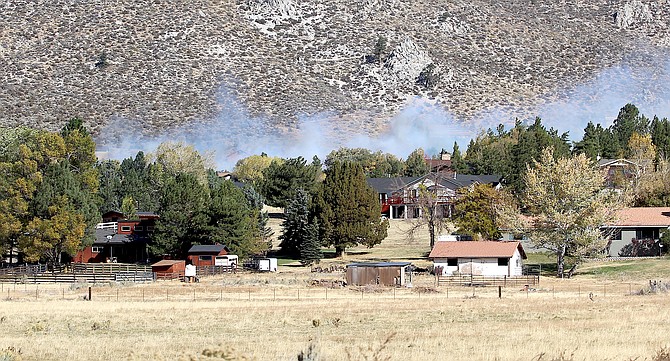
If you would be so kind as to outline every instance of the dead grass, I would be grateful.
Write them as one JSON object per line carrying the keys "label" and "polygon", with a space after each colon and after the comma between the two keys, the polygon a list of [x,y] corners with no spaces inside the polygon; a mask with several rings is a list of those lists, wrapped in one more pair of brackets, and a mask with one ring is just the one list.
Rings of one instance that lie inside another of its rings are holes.
{"label": "dead grass", "polygon": [[[0,285],[0,360],[295,360],[301,352],[304,360],[433,360],[446,358],[456,360],[668,360],[668,340],[662,337],[670,332],[668,294],[638,293],[649,285],[646,275],[637,273],[625,278],[606,277],[590,271],[573,279],[541,278],[540,284],[527,291],[519,287],[504,288],[500,299],[496,288],[435,287],[435,278],[426,274],[414,275],[411,288],[330,288],[312,285],[313,280],[342,280],[343,272],[310,273],[308,268],[281,266],[280,272],[272,274],[242,273],[203,278],[201,283],[188,284],[172,281],[145,284],[97,285],[92,287],[92,301],[84,301],[89,286],[73,287],[66,285]],[[408,254],[413,263],[428,249],[427,239],[407,240],[395,229],[389,239],[371,250],[355,248],[341,260],[324,260],[336,264],[359,260],[401,260],[399,255]]]}

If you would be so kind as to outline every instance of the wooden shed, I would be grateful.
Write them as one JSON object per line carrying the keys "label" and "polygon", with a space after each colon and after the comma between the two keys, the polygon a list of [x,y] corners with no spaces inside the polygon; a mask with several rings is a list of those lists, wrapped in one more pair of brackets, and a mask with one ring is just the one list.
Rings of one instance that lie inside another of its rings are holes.
{"label": "wooden shed", "polygon": [[218,245],[194,245],[189,249],[187,258],[190,263],[198,267],[203,266],[211,266],[215,265],[215,260],[217,256],[227,255],[229,251],[226,246],[217,244]]}
{"label": "wooden shed", "polygon": [[405,275],[407,268],[411,264],[408,262],[381,262],[377,263],[355,263],[347,265],[346,274],[346,280],[348,285],[370,285],[401,286],[406,284],[406,279]]}
{"label": "wooden shed", "polygon": [[162,260],[158,262],[151,265],[154,274],[156,279],[172,279],[179,278],[183,277],[185,269],[185,260]]}

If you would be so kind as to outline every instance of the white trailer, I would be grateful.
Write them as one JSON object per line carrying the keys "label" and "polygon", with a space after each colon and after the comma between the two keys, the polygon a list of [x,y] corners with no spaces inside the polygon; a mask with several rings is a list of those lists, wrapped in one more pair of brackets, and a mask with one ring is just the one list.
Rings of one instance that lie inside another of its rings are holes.
{"label": "white trailer", "polygon": [[276,272],[278,267],[277,266],[277,258],[262,258],[257,260],[258,268],[259,271],[274,272]]}
{"label": "white trailer", "polygon": [[215,266],[223,266],[236,267],[238,264],[238,256],[236,255],[223,255],[221,256],[216,256],[215,259]]}

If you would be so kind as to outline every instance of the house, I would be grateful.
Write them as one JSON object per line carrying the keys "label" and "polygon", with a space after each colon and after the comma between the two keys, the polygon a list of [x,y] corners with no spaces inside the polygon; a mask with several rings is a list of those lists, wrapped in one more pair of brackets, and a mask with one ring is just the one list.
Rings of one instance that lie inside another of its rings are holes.
{"label": "house", "polygon": [[229,249],[223,245],[215,244],[217,245],[195,245],[191,247],[188,251],[187,260],[192,264],[198,267],[203,266],[211,266],[215,265],[217,256],[218,258],[229,254]]}
{"label": "house", "polygon": [[442,241],[436,243],[429,256],[434,261],[435,272],[439,275],[447,275],[465,274],[481,276],[521,276],[523,272],[523,260],[527,258],[521,242],[489,241]]}
{"label": "house", "polygon": [[391,219],[397,219],[418,218],[422,216],[420,192],[423,187],[435,195],[439,214],[445,217],[452,217],[458,189],[471,186],[478,183],[483,184],[489,184],[497,188],[501,186],[502,178],[496,175],[471,175],[457,174],[447,175],[440,173],[430,173],[420,177],[371,178],[367,179],[368,184],[377,191],[382,208],[382,215]]}
{"label": "house", "polygon": [[620,188],[627,184],[629,184],[639,177],[645,170],[645,166],[626,159],[618,158],[620,159],[598,159],[598,166],[601,170],[605,178],[605,185],[609,188]]}
{"label": "house", "polygon": [[440,154],[440,157],[436,159],[430,158],[424,158],[425,162],[429,166],[430,172],[435,173],[453,173],[451,157],[451,154],[443,150]]}
{"label": "house", "polygon": [[380,262],[376,263],[354,263],[347,265],[346,272],[346,281],[348,285],[373,285],[396,286],[401,286],[405,285],[407,281],[406,272],[411,263],[408,262]]}
{"label": "house", "polygon": [[617,211],[614,222],[601,228],[605,233],[610,236],[610,241],[605,251],[610,256],[655,256],[668,251],[663,249],[659,240],[670,227],[670,207],[632,207],[622,209]]}
{"label": "house", "polygon": [[148,258],[147,245],[150,241],[158,215],[152,212],[136,212],[136,219],[125,219],[120,212],[113,211],[103,214],[103,222],[96,225],[95,234],[95,239],[92,245],[81,250],[74,256],[73,263],[89,263],[112,262],[130,263],[143,262]]}

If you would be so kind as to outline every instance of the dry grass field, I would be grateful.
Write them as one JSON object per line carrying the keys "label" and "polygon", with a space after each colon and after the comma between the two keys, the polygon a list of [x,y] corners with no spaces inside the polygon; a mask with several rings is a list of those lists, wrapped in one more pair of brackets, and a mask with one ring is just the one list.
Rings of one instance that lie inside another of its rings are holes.
{"label": "dry grass field", "polygon": [[[668,279],[667,260],[650,260],[635,264],[627,262],[585,264],[576,278],[563,280],[543,276],[539,285],[528,291],[510,287],[504,288],[499,299],[497,288],[436,287],[430,274],[413,277],[413,287],[400,289],[368,287],[329,288],[311,285],[314,280],[342,280],[343,273],[313,273],[307,268],[292,265],[280,266],[280,272],[273,274],[241,273],[204,278],[196,284],[167,281],[143,284],[92,285],[92,301],[85,300],[89,285],[0,285],[0,360],[295,360],[312,345],[320,360],[661,360],[660,350],[670,345],[670,300],[665,293],[640,295],[638,291],[648,286],[650,279]],[[426,262],[419,259],[428,249],[426,238],[409,241],[398,234],[396,224],[390,238],[373,250],[353,248],[344,260],[324,260],[325,265],[346,263],[355,260],[389,260],[409,259],[415,263]],[[400,258],[400,252],[393,249],[400,249],[410,256]]]}

